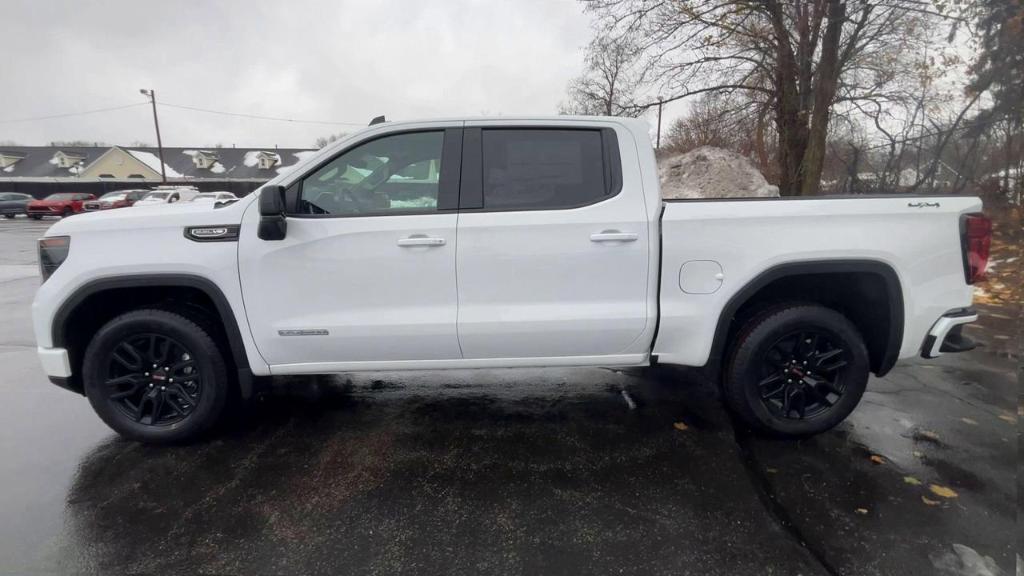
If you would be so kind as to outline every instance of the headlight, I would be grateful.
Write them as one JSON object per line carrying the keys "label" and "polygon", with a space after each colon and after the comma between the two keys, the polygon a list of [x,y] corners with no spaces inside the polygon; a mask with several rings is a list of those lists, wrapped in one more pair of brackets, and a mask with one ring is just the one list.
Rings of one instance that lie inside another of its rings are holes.
{"label": "headlight", "polygon": [[41,275],[44,282],[49,278],[66,259],[68,255],[70,246],[70,237],[66,236],[44,237],[38,240],[39,263]]}

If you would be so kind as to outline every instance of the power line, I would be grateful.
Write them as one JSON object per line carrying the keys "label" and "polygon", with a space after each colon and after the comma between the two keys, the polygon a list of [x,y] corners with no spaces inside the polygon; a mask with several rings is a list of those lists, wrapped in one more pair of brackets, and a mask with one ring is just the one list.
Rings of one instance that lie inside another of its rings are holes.
{"label": "power line", "polygon": [[158,102],[156,106],[181,109],[206,113],[245,118],[254,119],[307,124],[322,124],[333,125],[356,126],[365,126],[366,122],[362,123],[331,121],[326,121],[265,116],[251,114],[230,112],[207,109],[190,106]]}
{"label": "power line", "polygon": [[14,119],[0,120],[1,124],[14,123],[36,121],[54,119],[106,112],[120,110],[145,105],[148,103],[136,103],[119,106],[76,112],[58,114],[43,116]]}
{"label": "power line", "polygon": [[[158,102],[157,107],[166,107],[186,110],[234,117],[305,124],[335,125],[361,127],[367,125],[365,123],[285,118],[207,109],[184,105]],[[27,122],[71,117],[119,110],[147,105],[147,102],[112,107],[42,116],[13,119],[0,120],[0,124]]]}

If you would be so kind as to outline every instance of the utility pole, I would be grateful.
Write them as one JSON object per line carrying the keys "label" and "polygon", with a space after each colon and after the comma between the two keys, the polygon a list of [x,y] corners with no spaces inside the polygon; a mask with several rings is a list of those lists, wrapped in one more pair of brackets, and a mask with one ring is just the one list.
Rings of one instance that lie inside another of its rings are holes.
{"label": "utility pole", "polygon": [[660,95],[658,98],[658,115],[657,128],[656,149],[660,150],[660,142],[662,119],[662,112],[663,100]]}
{"label": "utility pole", "polygon": [[165,185],[167,182],[166,173],[161,139],[156,107],[155,90],[140,89],[140,93],[149,97],[152,105],[153,116],[157,139],[162,181]]}

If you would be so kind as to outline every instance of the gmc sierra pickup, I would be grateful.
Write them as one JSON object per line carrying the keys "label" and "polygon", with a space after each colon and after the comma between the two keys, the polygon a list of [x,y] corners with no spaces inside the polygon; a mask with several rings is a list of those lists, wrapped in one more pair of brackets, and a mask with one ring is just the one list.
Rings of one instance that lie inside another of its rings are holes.
{"label": "gmc sierra pickup", "polygon": [[571,366],[645,366],[656,362],[706,368],[719,380],[726,405],[751,427],[781,436],[811,435],[833,427],[855,409],[871,373],[882,376],[900,359],[970,349],[960,325],[975,320],[971,285],[985,273],[991,230],[978,198],[887,196],[663,201],[647,124],[629,119],[554,117],[380,123],[331,145],[237,202],[149,207],[90,213],[55,223],[38,243],[42,282],[32,307],[39,356],[50,381],[85,395],[104,422],[124,436],[148,442],[188,441],[212,427],[232,394],[249,398],[269,376],[375,370]]}

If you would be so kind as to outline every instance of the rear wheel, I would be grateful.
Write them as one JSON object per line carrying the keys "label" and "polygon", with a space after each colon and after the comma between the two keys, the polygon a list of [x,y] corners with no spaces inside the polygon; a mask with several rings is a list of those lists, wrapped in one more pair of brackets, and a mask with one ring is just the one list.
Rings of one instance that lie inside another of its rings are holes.
{"label": "rear wheel", "polygon": [[805,436],[827,431],[845,419],[857,405],[866,387],[869,370],[869,357],[862,338],[854,325],[839,312],[817,305],[788,304],[773,308],[755,317],[742,327],[727,365],[723,385],[724,396],[729,407],[748,425],[758,430],[783,436]]}
{"label": "rear wheel", "polygon": [[13,214],[7,213],[9,214],[4,214],[4,217],[8,219],[13,219],[15,216],[15,214]]}
{"label": "rear wheel", "polygon": [[70,216],[74,213],[72,209],[70,208],[64,208],[61,214],[62,218],[66,218]]}
{"label": "rear wheel", "polygon": [[221,352],[207,331],[183,316],[165,310],[145,309],[124,314],[110,321],[99,330],[86,351],[83,369],[85,392],[94,409],[107,425],[123,436],[143,442],[158,443],[184,442],[197,438],[215,424],[223,411],[228,393],[227,369]]}
{"label": "rear wheel", "polygon": [[31,214],[29,215],[32,219],[36,220],[40,220],[42,217],[42,215],[36,214]]}

